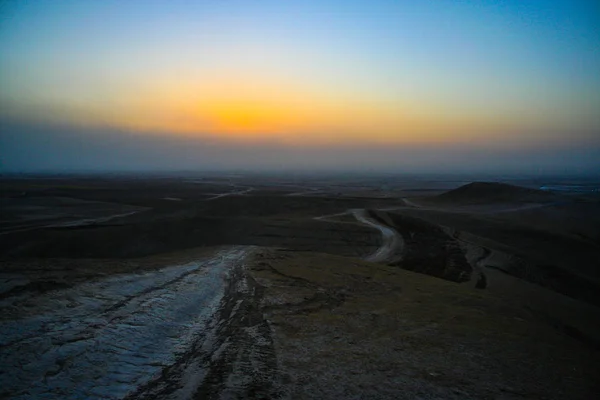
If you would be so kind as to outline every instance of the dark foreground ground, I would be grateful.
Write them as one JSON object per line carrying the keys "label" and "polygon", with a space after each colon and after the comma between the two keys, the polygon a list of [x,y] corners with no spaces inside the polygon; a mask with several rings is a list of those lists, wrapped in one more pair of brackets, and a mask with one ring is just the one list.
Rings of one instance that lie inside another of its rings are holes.
{"label": "dark foreground ground", "polygon": [[[566,191],[574,183],[520,181],[518,186],[476,183],[458,180],[397,177],[303,177],[216,175],[190,178],[146,177],[23,177],[2,180],[0,231],[0,398],[36,399],[41,398],[319,398],[454,399],[596,398],[600,388],[600,201],[593,182],[577,182],[577,191]],[[536,188],[548,185],[561,190],[541,191]]]}

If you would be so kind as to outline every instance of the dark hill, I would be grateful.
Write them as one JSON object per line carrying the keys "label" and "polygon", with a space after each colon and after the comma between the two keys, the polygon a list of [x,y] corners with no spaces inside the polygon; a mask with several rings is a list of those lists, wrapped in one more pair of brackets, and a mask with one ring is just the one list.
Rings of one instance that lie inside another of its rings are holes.
{"label": "dark hill", "polygon": [[502,183],[494,182],[473,182],[437,196],[431,200],[441,203],[456,203],[460,204],[516,202],[546,202],[556,200],[556,195],[549,192]]}

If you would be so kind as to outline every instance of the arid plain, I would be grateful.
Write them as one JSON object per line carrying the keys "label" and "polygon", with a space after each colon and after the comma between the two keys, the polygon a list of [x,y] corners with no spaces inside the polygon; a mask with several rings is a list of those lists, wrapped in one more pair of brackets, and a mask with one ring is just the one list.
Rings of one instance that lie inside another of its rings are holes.
{"label": "arid plain", "polygon": [[471,183],[470,178],[351,175],[211,174],[200,176],[17,176],[1,180],[0,263],[0,397],[20,399],[53,398],[208,398],[557,399],[590,399],[600,392],[600,196],[597,182],[522,180]]}

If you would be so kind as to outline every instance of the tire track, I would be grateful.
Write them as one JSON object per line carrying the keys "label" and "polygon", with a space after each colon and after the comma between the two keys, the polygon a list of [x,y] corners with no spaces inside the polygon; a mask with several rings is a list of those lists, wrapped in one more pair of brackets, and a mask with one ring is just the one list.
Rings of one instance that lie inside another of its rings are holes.
{"label": "tire track", "polygon": [[[215,319],[226,296],[227,285],[238,284],[242,262],[252,249],[245,247],[231,247],[221,251],[211,258],[180,266],[169,267],[144,273],[121,275],[79,285],[68,289],[52,291],[27,300],[21,319],[0,321],[1,350],[0,355],[0,396],[15,399],[57,398],[64,399],[96,398],[103,399],[124,398],[134,394],[141,388],[168,375],[169,369],[202,348],[209,352],[214,340],[211,329],[221,323]],[[183,381],[185,376],[168,376],[169,381]],[[12,307],[11,298],[2,300],[1,306]]]}

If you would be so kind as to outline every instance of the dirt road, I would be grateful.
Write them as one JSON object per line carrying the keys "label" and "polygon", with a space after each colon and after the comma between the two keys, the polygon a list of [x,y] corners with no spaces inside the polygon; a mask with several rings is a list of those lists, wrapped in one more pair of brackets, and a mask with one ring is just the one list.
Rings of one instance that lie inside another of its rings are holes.
{"label": "dirt road", "polygon": [[[253,382],[238,381],[235,385],[223,385],[235,371],[219,371],[219,360],[226,355],[252,352],[248,358],[256,366],[270,358],[268,335],[264,322],[258,317],[245,325],[239,321],[248,315],[239,308],[251,306],[256,287],[249,282],[243,270],[244,259],[252,252],[252,248],[238,246],[224,249],[207,259],[183,265],[168,267],[142,273],[117,275],[65,289],[41,293],[26,292],[1,299],[0,310],[18,309],[18,318],[0,320],[0,369],[0,397],[7,396],[14,399],[54,398],[69,399],[92,398],[146,398],[156,396],[163,398],[190,398],[202,390],[210,398],[224,392],[243,394]],[[234,360],[229,365],[241,376],[253,376]],[[246,339],[244,346],[230,347],[242,336]],[[236,326],[239,331],[231,332],[230,326]]]}
{"label": "dirt road", "polygon": [[365,209],[354,209],[352,212],[355,218],[360,222],[366,225],[373,227],[381,232],[383,241],[381,246],[376,252],[364,259],[373,262],[383,262],[390,261],[394,258],[396,254],[401,253],[404,246],[404,240],[398,231],[370,217]]}
{"label": "dirt road", "polygon": [[320,216],[313,218],[316,220],[329,220],[332,218],[352,214],[356,219],[360,223],[376,229],[380,231],[382,235],[382,245],[372,254],[365,258],[366,261],[377,262],[389,262],[398,257],[398,254],[401,254],[404,248],[404,240],[402,236],[399,232],[392,228],[369,216],[367,209],[351,209],[341,213]]}

